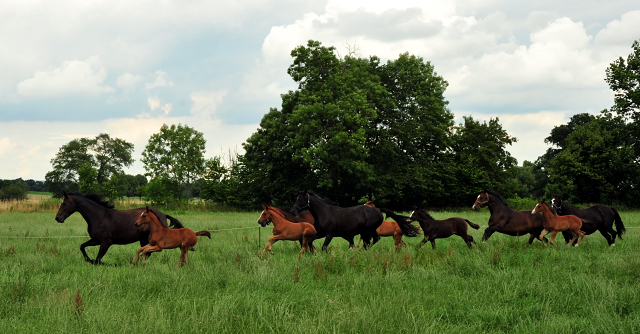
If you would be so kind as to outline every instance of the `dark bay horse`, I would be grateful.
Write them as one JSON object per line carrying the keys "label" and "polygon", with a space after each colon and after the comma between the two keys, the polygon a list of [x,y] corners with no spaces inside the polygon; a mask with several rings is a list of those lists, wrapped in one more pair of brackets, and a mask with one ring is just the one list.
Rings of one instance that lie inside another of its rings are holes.
{"label": "dark bay horse", "polygon": [[543,238],[547,233],[551,233],[550,243],[557,247],[554,241],[558,232],[566,232],[572,234],[572,239],[565,244],[569,246],[577,240],[576,248],[582,240],[586,233],[580,230],[585,220],[573,215],[557,216],[544,201],[539,201],[532,211],[532,214],[541,213],[544,219],[543,225],[544,229],[540,235],[539,238],[546,247],[546,244]]}
{"label": "dark bay horse", "polygon": [[[610,246],[614,246],[616,235],[621,239],[623,234],[626,230],[618,212],[613,208],[604,205],[598,204],[589,207],[585,209],[579,209],[563,201],[562,196],[556,195],[551,198],[551,209],[561,216],[566,215],[574,215],[589,221],[584,223],[581,229],[588,235],[598,231],[604,236]],[[569,234],[563,233],[565,240],[569,240]],[[617,233],[613,228],[614,222],[616,227]]]}
{"label": "dark bay horse", "polygon": [[205,230],[197,232],[187,228],[182,228],[172,229],[162,225],[157,216],[147,207],[140,215],[134,224],[137,227],[144,226],[148,226],[150,231],[148,244],[140,247],[131,263],[132,268],[137,261],[141,252],[143,256],[143,265],[147,256],[154,252],[160,252],[164,249],[171,249],[180,248],[181,252],[180,259],[177,266],[181,266],[189,262],[188,255],[188,250],[193,250],[198,240],[196,236],[207,236],[211,240],[210,232]]}
{"label": "dark bay horse", "polygon": [[430,241],[434,250],[436,248],[435,239],[440,238],[447,238],[454,234],[460,236],[470,248],[476,243],[474,239],[471,235],[468,235],[468,225],[475,229],[479,229],[480,226],[466,219],[454,217],[443,220],[435,220],[430,214],[425,211],[420,209],[416,209],[411,214],[410,219],[418,222],[423,230],[424,238],[419,245],[422,246],[428,241]]}
{"label": "dark bay horse", "polygon": [[541,214],[533,214],[529,211],[516,211],[510,208],[498,193],[488,190],[483,190],[478,196],[472,208],[475,210],[487,206],[491,214],[489,221],[482,238],[484,243],[494,232],[498,232],[513,236],[517,236],[530,234],[528,243],[530,244],[539,236],[543,229],[543,218]]}
{"label": "dark bay horse", "polygon": [[[376,208],[363,205],[344,208],[337,206],[327,204],[319,197],[314,193],[310,191],[300,191],[293,206],[295,215],[303,210],[308,209],[314,217],[317,234],[311,239],[311,246],[313,250],[313,240],[325,237],[325,240],[321,250],[326,251],[329,244],[334,237],[341,237],[349,242],[349,247],[354,248],[354,237],[359,234],[363,237],[365,250],[377,242],[380,238],[375,230],[381,225],[384,218],[380,210]],[[409,222],[398,222],[405,235],[410,236],[415,236],[415,229]]]}
{"label": "dark bay horse", "polygon": [[[112,244],[128,244],[139,241],[141,246],[148,244],[149,232],[149,226],[135,227],[134,222],[146,208],[141,208],[126,210],[115,210],[114,205],[108,202],[98,195],[91,194],[69,193],[63,192],[64,199],[55,218],[57,222],[62,223],[74,212],[79,212],[88,224],[88,233],[91,239],[79,246],[85,260],[93,264],[105,264],[100,261]],[[183,228],[182,224],[175,218],[165,214],[154,208],[150,208],[164,226],[167,226],[167,219],[171,220],[171,225],[177,228]],[[85,250],[86,246],[97,246],[101,246],[94,261],[89,258]]]}

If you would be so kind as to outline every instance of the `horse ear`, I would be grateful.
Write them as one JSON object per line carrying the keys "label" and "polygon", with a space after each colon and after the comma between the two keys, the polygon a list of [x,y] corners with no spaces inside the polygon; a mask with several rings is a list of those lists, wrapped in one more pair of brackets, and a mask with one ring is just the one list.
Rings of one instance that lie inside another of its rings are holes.
{"label": "horse ear", "polygon": [[150,207],[146,206],[146,211],[149,212],[149,208]]}
{"label": "horse ear", "polygon": [[63,190],[62,193],[64,198],[68,198],[68,196],[67,192]]}

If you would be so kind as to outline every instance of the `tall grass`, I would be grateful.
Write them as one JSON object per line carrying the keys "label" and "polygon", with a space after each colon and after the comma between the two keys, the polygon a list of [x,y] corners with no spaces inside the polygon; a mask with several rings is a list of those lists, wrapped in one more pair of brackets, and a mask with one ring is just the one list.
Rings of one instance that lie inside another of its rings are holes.
{"label": "tall grass", "polygon": [[[56,223],[52,212],[0,212],[0,332],[24,332],[121,333],[125,332],[264,333],[416,333],[510,333],[517,332],[588,333],[636,332],[640,330],[640,236],[637,228],[630,228],[623,239],[610,248],[602,236],[595,234],[587,236],[579,248],[545,247],[539,242],[527,246],[527,237],[512,237],[496,233],[487,242],[469,250],[459,236],[437,240],[436,251],[428,245],[417,250],[418,238],[406,238],[408,248],[393,252],[393,240],[385,238],[369,250],[348,250],[345,240],[334,238],[327,253],[297,257],[299,246],[294,242],[279,242],[273,245],[275,255],[260,255],[271,229],[257,227],[258,213],[198,212],[169,212],[193,230],[212,229],[212,240],[200,238],[188,265],[178,269],[179,250],[167,250],[149,257],[146,266],[128,266],[139,245],[113,245],[102,261],[120,266],[93,266],[84,262],[78,248],[86,239],[86,224],[79,214],[74,214],[63,224]],[[486,226],[488,211],[477,212],[432,212],[437,219],[459,216]],[[640,226],[640,212],[621,212],[623,220],[628,227]],[[469,230],[476,240],[481,240],[482,230]],[[95,257],[97,246],[87,249],[91,257]]]}

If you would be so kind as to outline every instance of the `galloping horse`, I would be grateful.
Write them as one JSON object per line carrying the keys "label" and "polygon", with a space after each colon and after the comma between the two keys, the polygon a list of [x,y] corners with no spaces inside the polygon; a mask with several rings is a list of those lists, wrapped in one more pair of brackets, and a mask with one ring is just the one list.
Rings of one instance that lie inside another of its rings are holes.
{"label": "galloping horse", "polygon": [[435,239],[440,238],[447,238],[454,234],[460,236],[470,248],[476,243],[473,237],[467,233],[468,231],[468,225],[475,229],[479,229],[480,226],[466,219],[454,217],[443,220],[435,220],[430,214],[425,211],[420,209],[416,209],[411,214],[410,219],[418,221],[423,231],[424,237],[420,244],[420,247],[424,245],[427,241],[430,241],[434,250],[436,248]]}
{"label": "galloping horse", "polygon": [[308,249],[309,242],[316,233],[316,229],[312,224],[305,222],[300,222],[294,223],[287,220],[280,210],[266,204],[263,204],[263,210],[257,222],[264,228],[270,222],[274,223],[273,233],[263,251],[263,255],[268,249],[272,254],[274,253],[271,247],[277,240],[300,240],[303,249],[299,252],[298,257]]}
{"label": "galloping horse", "polygon": [[[55,219],[58,223],[62,223],[74,212],[79,212],[88,224],[88,233],[91,239],[79,246],[85,260],[93,264],[104,264],[101,260],[111,245],[116,244],[122,245],[137,242],[142,246],[148,244],[149,228],[145,226],[138,228],[133,225],[136,220],[146,208],[141,208],[126,210],[115,210],[113,205],[98,195],[92,194],[69,193],[63,192],[63,199]],[[149,209],[157,216],[163,226],[167,227],[167,218],[171,223],[175,228],[183,228],[182,224],[175,218],[165,214],[154,208]],[[89,258],[85,250],[86,246],[96,246],[100,246],[97,256],[93,261]]]}
{"label": "galloping horse", "polygon": [[[349,242],[349,248],[354,247],[354,237],[359,234],[363,237],[364,247],[366,250],[380,239],[376,231],[384,219],[382,213],[377,208],[361,205],[344,208],[327,204],[319,197],[314,193],[310,191],[300,191],[294,205],[294,213],[296,214],[307,208],[314,217],[317,234],[311,239],[311,246],[313,249],[313,240],[325,237],[324,243],[322,247],[322,251],[327,251],[328,246],[334,237],[341,237]],[[402,223],[398,222],[405,235],[411,236],[415,236],[416,232],[414,227],[407,222]]]}
{"label": "galloping horse", "polygon": [[[392,236],[394,240],[395,247],[394,252],[398,250],[399,246],[407,247],[406,243],[402,240],[403,234],[402,230],[396,221],[383,220],[382,224],[376,229],[377,234],[381,237],[385,237]],[[375,207],[372,201],[368,200],[364,205]],[[360,237],[357,247],[358,249],[362,241],[362,237]],[[419,226],[415,228],[420,229]]]}
{"label": "galloping horse", "polygon": [[[569,215],[573,215],[588,221],[583,223],[581,230],[588,235],[592,234],[597,230],[604,236],[610,246],[614,246],[616,235],[621,239],[623,234],[626,230],[618,212],[613,208],[604,205],[598,204],[589,207],[585,209],[579,209],[570,205],[562,200],[562,196],[556,195],[551,198],[551,209],[556,211],[559,216]],[[566,241],[569,241],[569,235],[563,232]],[[613,230],[614,221],[617,231]]]}
{"label": "galloping horse", "polygon": [[178,265],[182,266],[185,262],[188,263],[188,251],[193,249],[197,241],[197,236],[206,236],[210,238],[210,232],[206,231],[195,232],[187,228],[171,229],[163,226],[154,212],[147,207],[145,211],[143,211],[135,222],[135,226],[149,225],[150,232],[148,244],[139,248],[132,262],[131,266],[133,267],[141,252],[143,255],[143,264],[145,264],[145,260],[148,255],[153,252],[160,252],[164,249],[168,249],[181,248],[181,253]]}
{"label": "galloping horse", "polygon": [[482,239],[484,243],[494,232],[498,232],[513,236],[519,236],[529,233],[530,235],[528,243],[530,244],[539,236],[543,229],[543,219],[542,215],[533,214],[529,211],[516,211],[510,208],[498,193],[488,190],[483,190],[478,196],[472,208],[475,210],[487,206],[491,214],[489,219],[488,226],[485,230]]}
{"label": "galloping horse", "polygon": [[532,211],[532,214],[538,213],[542,213],[545,222],[543,223],[544,229],[539,238],[546,247],[546,244],[543,239],[547,233],[551,232],[551,236],[550,243],[557,247],[554,241],[558,231],[567,231],[572,234],[573,238],[565,245],[570,246],[577,238],[577,243],[575,246],[577,247],[585,235],[585,232],[580,230],[585,220],[573,215],[558,216],[553,213],[547,204],[543,201],[539,201]]}

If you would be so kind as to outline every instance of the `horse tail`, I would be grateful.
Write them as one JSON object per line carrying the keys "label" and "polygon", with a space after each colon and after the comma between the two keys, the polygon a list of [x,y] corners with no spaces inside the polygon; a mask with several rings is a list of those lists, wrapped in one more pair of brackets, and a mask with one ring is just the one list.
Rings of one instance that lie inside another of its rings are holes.
{"label": "horse tail", "polygon": [[171,215],[166,215],[167,218],[170,222],[169,226],[170,226],[175,229],[181,228],[185,228],[184,227],[180,221],[174,217],[170,216]]}
{"label": "horse tail", "polygon": [[622,239],[622,234],[626,232],[626,229],[617,210],[613,208],[610,209],[614,212],[614,214],[615,224],[617,232],[619,238]]}
{"label": "horse tail", "polygon": [[211,238],[211,236],[209,231],[204,230],[202,231],[195,232],[196,236],[207,236],[210,240]]}
{"label": "horse tail", "polygon": [[401,230],[402,230],[403,234],[409,237],[416,237],[418,234],[418,229],[413,225],[409,222],[409,217],[405,216],[399,215],[390,210],[381,207],[380,211],[384,212],[388,217],[392,217],[397,223]]}
{"label": "horse tail", "polygon": [[466,219],[465,220],[469,226],[473,228],[474,229],[479,229],[480,227],[480,226]]}

